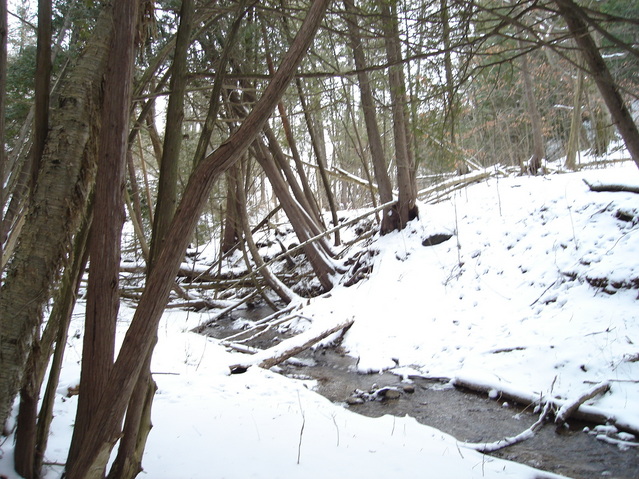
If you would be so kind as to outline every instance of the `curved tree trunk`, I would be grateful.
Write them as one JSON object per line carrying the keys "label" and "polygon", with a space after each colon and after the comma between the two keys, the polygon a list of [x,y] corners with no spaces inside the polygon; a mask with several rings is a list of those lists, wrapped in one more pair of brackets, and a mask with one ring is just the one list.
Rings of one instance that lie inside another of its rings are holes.
{"label": "curved tree trunk", "polygon": [[96,24],[91,39],[73,71],[62,86],[57,106],[51,113],[50,122],[51,126],[43,155],[43,164],[26,220],[0,295],[0,353],[3,359],[3,366],[0,370],[0,422],[5,423],[20,384],[27,355],[42,319],[42,313],[73,244],[72,237],[79,227],[95,173],[96,140],[99,123],[98,111],[102,95],[102,85],[112,28],[111,8],[105,7]]}

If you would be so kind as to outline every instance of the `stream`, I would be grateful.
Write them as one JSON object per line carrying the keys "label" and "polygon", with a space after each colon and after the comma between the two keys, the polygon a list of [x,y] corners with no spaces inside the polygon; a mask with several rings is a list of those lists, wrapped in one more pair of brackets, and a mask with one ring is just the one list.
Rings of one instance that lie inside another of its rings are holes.
{"label": "stream", "polygon": [[[275,368],[283,375],[296,379],[315,380],[316,392],[356,413],[371,417],[379,417],[387,414],[400,417],[409,415],[421,423],[434,427],[455,437],[460,441],[475,442],[492,442],[503,438],[517,435],[532,425],[539,416],[528,408],[489,398],[485,395],[453,387],[446,381],[411,376],[408,381],[390,372],[363,375],[356,372],[356,360],[337,347],[309,349]],[[569,427],[557,433],[552,424],[542,427],[533,438],[490,454],[492,455],[576,479],[589,479],[597,477],[616,479],[639,479],[639,447],[624,451],[613,445],[600,441],[583,429],[592,428],[596,425],[569,420]],[[219,339],[238,333],[237,320],[257,320],[269,314],[263,307],[237,311],[220,319],[202,333]],[[260,349],[271,345],[272,338],[265,336],[250,344]],[[385,388],[390,388],[391,392],[384,397]]]}

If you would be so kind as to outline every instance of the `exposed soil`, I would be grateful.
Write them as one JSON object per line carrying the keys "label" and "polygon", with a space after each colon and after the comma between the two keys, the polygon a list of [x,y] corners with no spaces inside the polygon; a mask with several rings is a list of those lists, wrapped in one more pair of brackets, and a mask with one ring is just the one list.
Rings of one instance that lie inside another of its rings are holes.
{"label": "exposed soil", "polygon": [[[398,416],[410,415],[422,423],[434,427],[452,435],[461,441],[476,442],[491,442],[520,433],[532,425],[539,418],[537,414],[518,405],[504,403],[470,391],[457,389],[443,381],[414,377],[405,380],[391,373],[361,375],[356,372],[356,359],[344,354],[339,347],[307,351],[279,368],[281,373],[294,378],[316,380],[316,391],[329,399],[365,416],[378,417],[386,414]],[[496,452],[492,455],[577,479],[601,477],[619,479],[639,479],[639,448],[622,451],[616,446],[601,442],[585,432],[583,428],[595,426],[569,420],[569,428],[557,433],[552,425],[546,425],[531,439]],[[366,393],[390,386],[399,392],[396,399],[366,400],[358,404],[347,404],[354,401],[356,389],[360,392],[359,396],[368,398]],[[233,326],[234,318],[225,318],[212,326],[204,333],[221,339],[238,331]],[[267,313],[249,310],[240,312],[244,319],[254,319]],[[260,339],[256,347],[265,348],[273,339],[272,335]]]}

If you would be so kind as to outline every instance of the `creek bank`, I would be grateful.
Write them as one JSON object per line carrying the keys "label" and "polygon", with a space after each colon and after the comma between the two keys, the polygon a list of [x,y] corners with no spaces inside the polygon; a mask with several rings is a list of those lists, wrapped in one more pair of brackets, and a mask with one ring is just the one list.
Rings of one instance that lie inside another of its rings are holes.
{"label": "creek bank", "polygon": [[[309,349],[273,369],[293,379],[309,381],[310,387],[333,402],[341,404],[356,413],[371,417],[390,415],[398,417],[409,415],[421,423],[434,427],[455,437],[460,441],[475,443],[490,442],[519,434],[538,419],[538,413],[518,405],[496,400],[469,390],[454,387],[445,379],[431,379],[415,376],[403,378],[389,371],[378,374],[357,374],[357,359],[349,356],[338,346],[334,347]],[[490,454],[496,457],[503,458],[576,479],[599,477],[619,479],[636,479],[639,475],[639,453],[638,449],[623,451],[613,445],[599,441],[583,430],[596,426],[569,419],[568,426],[557,433],[552,425],[543,426],[533,438]],[[238,332],[238,328],[268,314],[260,308],[237,311],[220,319],[202,333],[220,339]],[[285,336],[285,332],[274,330],[249,344],[263,350]]]}

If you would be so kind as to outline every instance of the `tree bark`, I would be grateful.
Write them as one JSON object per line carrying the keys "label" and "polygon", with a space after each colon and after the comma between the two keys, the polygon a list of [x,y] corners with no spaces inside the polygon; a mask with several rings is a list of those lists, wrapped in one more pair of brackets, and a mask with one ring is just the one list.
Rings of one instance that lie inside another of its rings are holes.
{"label": "tree bark", "polygon": [[[110,46],[107,69],[104,78],[104,101],[102,109],[102,128],[99,135],[98,158],[98,174],[96,180],[94,206],[95,216],[100,220],[93,222],[89,242],[90,260],[80,387],[80,391],[73,435],[67,462],[66,476],[71,479],[85,476],[77,474],[77,463],[90,430],[91,418],[107,387],[114,359],[116,322],[119,308],[119,280],[121,231],[124,220],[124,202],[123,195],[127,148],[135,50],[135,34],[138,17],[138,0],[116,0],[113,4],[113,16],[114,32]],[[105,465],[98,460],[92,463],[92,477],[103,477]]]}
{"label": "tree bark", "polygon": [[38,0],[38,20],[36,72],[35,81],[35,105],[33,155],[31,163],[31,193],[34,189],[37,179],[45,144],[48,127],[48,118],[50,87],[51,67],[52,9],[51,0]]}
{"label": "tree bark", "polygon": [[[372,89],[366,69],[366,63],[361,38],[359,33],[353,0],[344,0],[344,5],[347,13],[348,31],[356,69],[358,73],[358,82],[369,144],[374,173],[379,192],[381,204],[390,203],[393,199],[392,185],[388,174],[384,152],[378,125],[376,111]],[[382,221],[380,227],[381,235],[400,229],[399,216],[396,208],[388,207],[383,210]]]}
{"label": "tree bark", "polygon": [[521,69],[524,82],[524,87],[526,99],[526,103],[528,107],[528,115],[531,123],[533,144],[533,153],[528,165],[528,169],[529,173],[536,175],[541,167],[543,158],[545,157],[543,140],[542,125],[542,121],[535,96],[534,92],[534,88],[527,55],[523,55]]}
{"label": "tree bark", "polygon": [[[302,108],[306,122],[315,156],[318,164],[318,168],[329,206],[333,223],[335,227],[339,222],[333,193],[331,188],[330,181],[326,172],[327,164],[326,152],[323,127],[320,120],[315,120],[312,116],[306,101],[302,83],[300,79],[296,77],[296,84]],[[341,243],[340,238],[339,231],[335,231],[334,241],[335,247]]]}
{"label": "tree bark", "polygon": [[[5,145],[5,122],[6,100],[7,59],[7,39],[8,35],[7,14],[7,4],[6,0],[0,0],[0,207],[4,213],[7,196],[6,198],[5,183],[5,175],[8,174],[7,155]],[[4,263],[1,261],[4,254],[3,246],[4,240],[4,221],[0,220],[0,257],[0,275],[4,268]]]}
{"label": "tree bark", "polygon": [[95,173],[95,145],[99,122],[98,110],[102,95],[102,84],[112,27],[111,8],[105,7],[99,17],[90,40],[72,72],[61,87],[57,108],[51,113],[51,127],[43,156],[43,163],[27,218],[0,294],[0,351],[4,364],[0,371],[0,424],[5,422],[20,384],[27,355],[42,319],[42,312],[72,246],[71,239],[79,227]]}
{"label": "tree bark", "polygon": [[238,196],[237,200],[239,217],[244,235],[245,240],[254,262],[259,269],[266,283],[279,297],[283,301],[287,304],[295,299],[297,295],[279,280],[265,264],[259,252],[259,250],[254,240],[250,226],[247,211],[247,202],[245,190],[241,183],[243,168],[236,164],[231,168],[237,170],[239,188],[237,190]]}
{"label": "tree bark", "polygon": [[635,164],[639,167],[639,131],[622,97],[618,87],[588,30],[587,23],[583,20],[586,15],[583,9],[571,0],[555,0],[560,14],[564,19],[580,51],[590,74],[593,78],[610,112],[614,122]]}
{"label": "tree bark", "polygon": [[577,170],[577,154],[579,150],[579,137],[582,124],[581,107],[581,102],[583,86],[583,73],[580,68],[576,72],[576,77],[574,85],[573,107],[568,141],[566,147],[566,154],[565,167],[572,170]]}
{"label": "tree bark", "polygon": [[399,192],[398,204],[400,228],[404,228],[408,222],[418,216],[418,208],[416,203],[417,191],[415,180],[415,170],[414,159],[410,151],[410,146],[406,106],[406,93],[397,16],[396,5],[396,0],[382,3],[382,12],[384,32],[384,38],[389,66],[389,77],[392,117],[395,146],[398,188]]}
{"label": "tree bark", "polygon": [[118,438],[121,422],[134,387],[144,365],[143,360],[152,350],[159,322],[185,251],[197,223],[200,212],[205,205],[214,182],[248,149],[264,126],[292,78],[314,37],[330,0],[314,0],[296,38],[258,103],[237,131],[198,165],[192,173],[167,235],[171,240],[164,243],[154,268],[147,280],[145,289],[109,377],[108,384],[97,407],[93,412],[88,429],[92,433],[86,435],[81,454],[74,466],[74,477],[91,477],[92,466],[107,461],[111,449]]}

